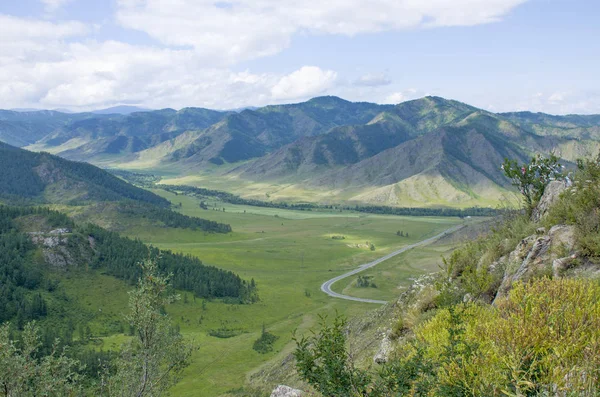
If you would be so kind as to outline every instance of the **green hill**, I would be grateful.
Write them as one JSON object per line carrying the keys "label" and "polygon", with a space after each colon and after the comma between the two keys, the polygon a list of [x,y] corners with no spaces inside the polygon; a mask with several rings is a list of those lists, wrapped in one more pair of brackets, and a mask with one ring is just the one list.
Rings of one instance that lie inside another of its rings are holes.
{"label": "green hill", "polygon": [[90,164],[70,161],[45,153],[35,153],[13,147],[0,142],[0,197],[7,199],[26,200],[32,202],[55,203],[63,204],[105,201],[133,200],[139,202],[151,204],[161,207],[165,207],[169,205],[168,201],[152,193],[129,184],[109,173]]}

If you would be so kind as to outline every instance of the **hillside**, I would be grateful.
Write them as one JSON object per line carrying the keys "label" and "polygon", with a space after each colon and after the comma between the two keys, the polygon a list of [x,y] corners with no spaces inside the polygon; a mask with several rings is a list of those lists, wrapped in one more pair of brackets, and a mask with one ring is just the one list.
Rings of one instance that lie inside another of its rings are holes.
{"label": "hillside", "polygon": [[581,162],[573,181],[551,181],[531,216],[516,211],[494,221],[492,229],[473,229],[477,236],[462,230],[466,242],[444,258],[440,271],[420,277],[394,301],[371,313],[348,321],[341,319],[321,323],[313,336],[298,340],[296,352],[263,369],[251,382],[260,391],[264,384],[276,385],[284,383],[317,396],[358,395],[530,395],[596,395],[600,389],[600,377],[597,370],[600,342],[599,321],[600,233],[598,218],[600,206],[600,158]]}
{"label": "hillside", "polygon": [[[535,153],[556,153],[570,165],[579,157],[589,157],[600,149],[600,116],[557,116],[524,112],[495,114],[460,102],[437,97],[427,97],[392,105],[350,102],[336,97],[318,97],[302,103],[246,109],[239,112],[220,112],[196,108],[136,112],[126,115],[62,114],[55,112],[5,112],[13,123],[29,124],[24,134],[14,127],[2,130],[1,139],[14,141],[16,136],[24,136],[17,143],[33,150],[44,150],[68,158],[116,168],[147,170],[182,177],[198,177],[204,187],[225,190],[250,198],[261,198],[268,194],[273,200],[343,201],[379,205],[424,206],[450,206],[497,205],[511,189],[499,175],[499,164],[505,156],[523,159]],[[42,127],[40,123],[51,116],[57,118]]]}
{"label": "hillside", "polygon": [[[24,323],[37,319],[48,330],[49,335],[60,336],[65,344],[72,341],[74,328],[93,328],[95,335],[109,335],[124,330],[121,313],[111,311],[92,310],[82,303],[100,299],[94,304],[108,309],[125,307],[124,294],[93,296],[93,291],[130,288],[137,281],[141,274],[140,262],[150,257],[155,258],[162,273],[172,273],[171,281],[174,288],[188,292],[199,298],[214,299],[221,298],[238,303],[250,303],[257,299],[254,286],[232,272],[205,265],[199,259],[147,246],[139,241],[123,237],[94,225],[76,223],[62,213],[38,207],[9,207],[0,205],[0,271],[3,276],[0,292],[0,322],[12,321],[18,329],[22,329]],[[75,288],[80,282],[94,286],[90,290]],[[53,337],[44,342],[51,345]]]}
{"label": "hillside", "polygon": [[129,184],[105,171],[90,164],[70,161],[45,153],[35,153],[24,150],[0,143],[0,197],[9,200],[13,199],[34,202],[66,204],[105,201],[132,200],[167,208],[169,202],[152,193]]}

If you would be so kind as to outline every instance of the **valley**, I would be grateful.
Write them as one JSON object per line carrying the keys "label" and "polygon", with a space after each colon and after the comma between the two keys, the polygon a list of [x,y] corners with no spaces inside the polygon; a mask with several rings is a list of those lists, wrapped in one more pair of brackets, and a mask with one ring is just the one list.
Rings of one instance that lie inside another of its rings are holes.
{"label": "valley", "polygon": [[[16,283],[19,292],[8,297],[21,304],[7,319],[17,319],[17,328],[30,318],[72,342],[83,358],[115,352],[135,335],[125,320],[128,293],[139,274],[136,262],[158,254],[161,271],[173,273],[173,285],[182,298],[164,308],[181,334],[197,346],[172,394],[184,396],[242,396],[267,393],[281,381],[300,382],[293,369],[281,374],[272,369],[288,361],[295,345],[292,337],[306,335],[326,316],[343,315],[351,319],[370,318],[381,303],[392,302],[412,288],[420,276],[440,271],[442,263],[460,244],[483,233],[485,221],[505,209],[519,207],[519,199],[499,166],[505,157],[522,161],[533,153],[558,151],[568,170],[575,168],[574,159],[600,148],[599,120],[596,116],[562,117],[524,113],[496,114],[435,96],[393,105],[348,102],[336,97],[322,97],[298,104],[270,106],[239,112],[221,112],[195,108],[115,114],[52,115],[56,120],[25,143],[14,138],[24,129],[38,128],[36,123],[49,115],[9,114],[10,128],[3,129],[4,139],[31,151],[1,143],[0,203],[44,207],[66,214],[24,215],[9,221],[6,231],[45,236],[25,248],[17,271],[30,272],[38,284]],[[255,350],[255,342],[266,333],[274,337],[263,352]],[[65,237],[54,237],[50,225],[70,229]]]}
{"label": "valley", "polygon": [[[373,310],[373,304],[345,301],[328,297],[320,291],[320,286],[325,280],[386,254],[400,247],[434,235],[462,221],[457,218],[425,218],[367,215],[349,212],[316,212],[267,209],[218,203],[219,211],[199,209],[199,200],[156,190],[155,192],[175,203],[183,203],[180,211],[184,214],[231,224],[235,233],[221,236],[189,231],[174,231],[131,227],[126,234],[158,247],[199,257],[203,262],[233,271],[245,279],[253,278],[257,283],[260,302],[249,305],[231,305],[215,302],[206,302],[206,311],[202,310],[202,303],[188,299],[188,304],[177,304],[169,311],[181,326],[182,332],[197,341],[200,347],[182,382],[172,391],[178,395],[199,395],[214,396],[239,388],[251,373],[267,360],[281,359],[292,350],[291,333],[297,329],[299,333],[305,332],[318,321],[317,315],[343,313],[351,317]],[[419,253],[430,260],[426,266],[416,266],[399,257],[393,259],[394,264],[385,264],[385,272],[395,275],[380,286],[358,294],[369,294],[371,299],[388,299],[398,294],[400,286],[410,284],[410,279],[426,272],[436,270],[441,253],[450,251],[453,247],[447,245]],[[252,350],[252,343],[259,335],[263,324],[273,333],[280,337],[275,344],[275,351],[266,355],[259,354]],[[232,328],[242,327],[245,332],[227,340],[205,335],[209,329],[218,328],[224,321]],[[367,240],[377,247],[373,252],[367,247],[354,248],[353,245],[363,245]],[[395,235],[399,228],[410,232],[410,237],[404,238]],[[348,278],[348,285],[356,283],[356,278]],[[333,289],[341,291],[345,286],[341,283]],[[331,236],[345,236],[343,240],[332,239]],[[376,268],[368,273],[379,274],[380,268]],[[201,324],[197,323],[199,317],[204,317]],[[405,257],[412,258],[412,251]]]}

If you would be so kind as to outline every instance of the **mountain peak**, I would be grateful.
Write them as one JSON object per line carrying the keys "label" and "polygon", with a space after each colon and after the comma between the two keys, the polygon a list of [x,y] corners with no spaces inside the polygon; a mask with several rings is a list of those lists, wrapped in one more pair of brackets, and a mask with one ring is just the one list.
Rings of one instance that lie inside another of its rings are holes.
{"label": "mountain peak", "polygon": [[318,97],[315,97],[306,102],[309,103],[323,105],[335,105],[346,104],[351,103],[351,102],[336,96],[322,96]]}

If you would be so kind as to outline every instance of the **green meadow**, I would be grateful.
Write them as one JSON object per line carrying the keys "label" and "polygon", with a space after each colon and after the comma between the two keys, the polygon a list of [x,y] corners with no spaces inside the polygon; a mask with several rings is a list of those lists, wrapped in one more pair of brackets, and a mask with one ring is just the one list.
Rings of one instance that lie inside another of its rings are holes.
{"label": "green meadow", "polygon": [[[261,301],[250,305],[242,305],[196,299],[189,293],[181,293],[182,299],[166,309],[185,335],[195,341],[198,348],[182,380],[172,391],[175,396],[217,396],[240,388],[254,371],[270,360],[279,360],[293,350],[292,332],[302,333],[315,326],[319,315],[340,313],[350,317],[375,309],[377,305],[347,301],[329,297],[320,291],[320,285],[327,280],[408,244],[430,237],[462,221],[457,218],[429,218],[386,216],[330,211],[296,211],[233,205],[206,199],[209,210],[201,209],[199,199],[158,190],[154,192],[167,198],[184,214],[230,224],[234,231],[227,235],[151,226],[146,223],[131,226],[122,233],[160,248],[197,256],[205,263],[236,272],[246,280],[255,279]],[[364,273],[372,277],[378,288],[359,288],[355,286],[356,276],[340,281],[333,289],[352,295],[386,300],[390,300],[399,295],[412,278],[424,273],[437,270],[441,255],[447,253],[453,247],[432,245],[397,256]],[[93,313],[102,312],[102,319],[121,318],[126,306],[126,291],[132,287],[119,281],[96,287],[91,276],[89,281],[67,288],[92,290],[94,296],[117,296],[124,304],[103,306],[92,300],[81,303]],[[252,349],[253,343],[260,335],[263,326],[279,337],[272,352],[260,354]],[[124,340],[123,333],[101,338],[97,348],[112,349]],[[208,332],[221,329],[236,335],[227,339],[211,336]],[[401,238],[395,233],[401,230],[410,236]]]}

